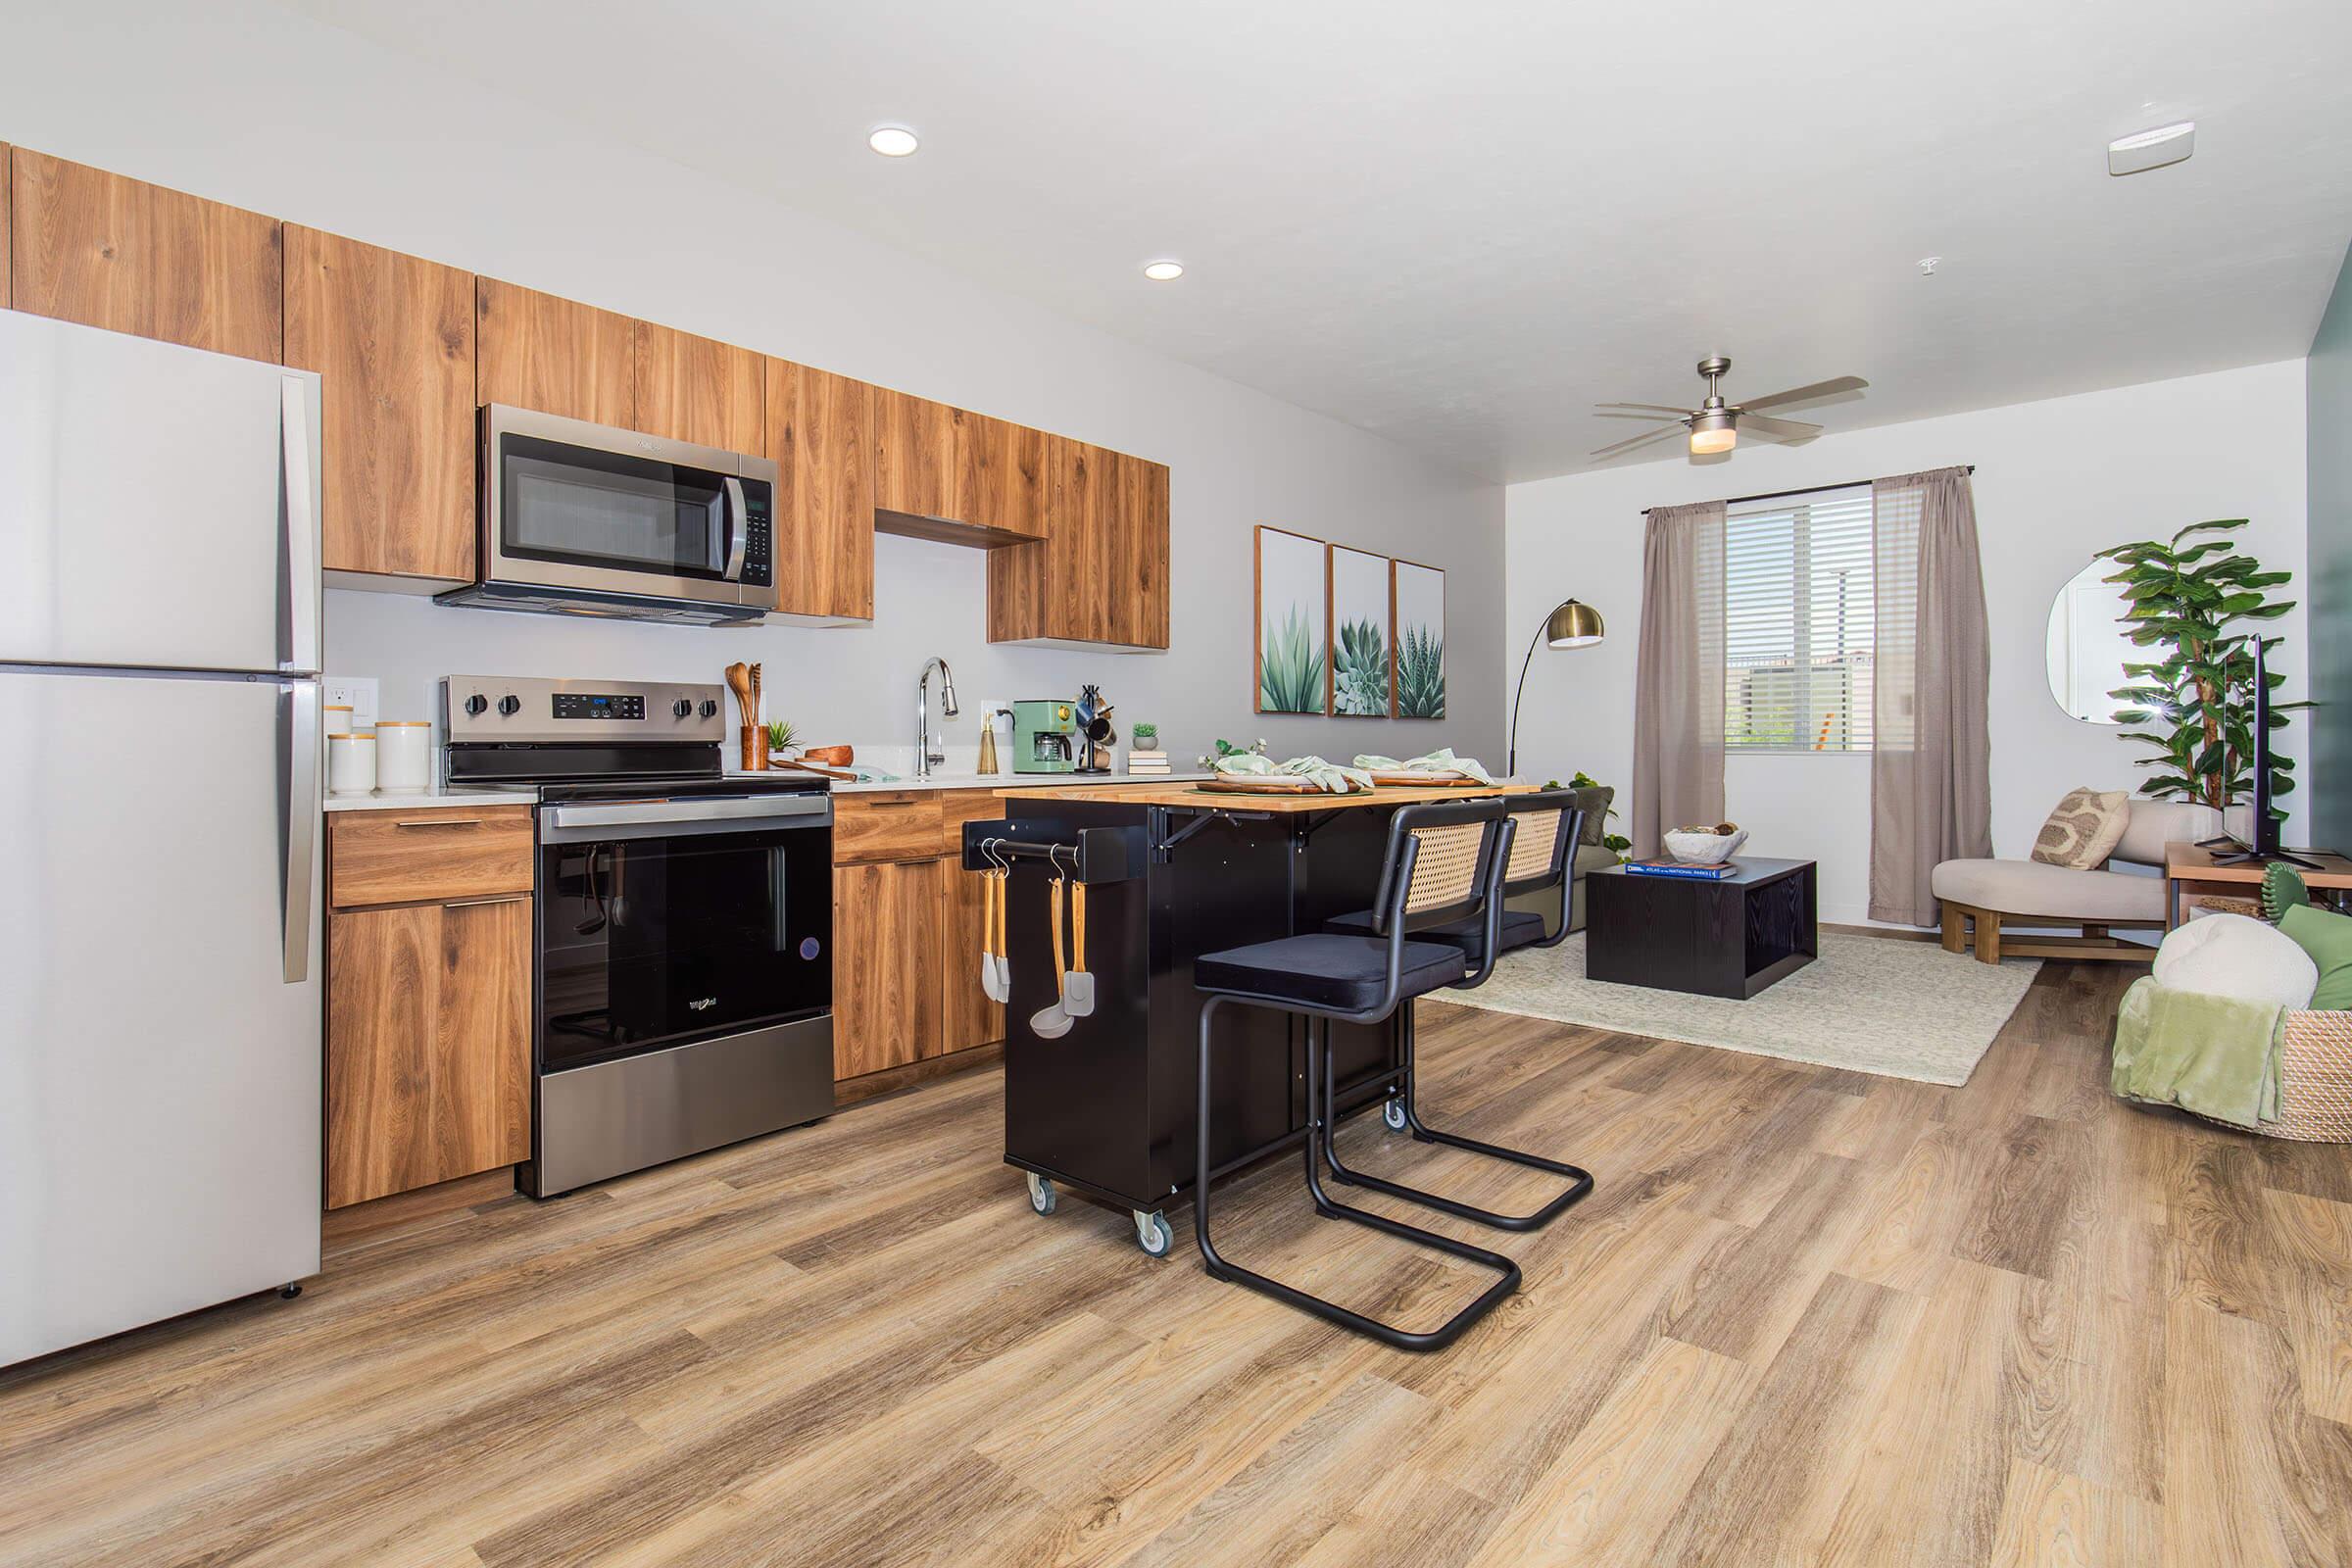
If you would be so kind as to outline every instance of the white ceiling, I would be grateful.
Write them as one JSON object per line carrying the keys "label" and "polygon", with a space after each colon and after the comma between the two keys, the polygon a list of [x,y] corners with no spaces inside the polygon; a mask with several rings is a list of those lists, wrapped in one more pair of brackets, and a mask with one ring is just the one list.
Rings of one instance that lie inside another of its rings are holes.
{"label": "white ceiling", "polygon": [[[2352,9],[2340,0],[1831,0],[1773,5],[1439,3],[1435,0],[870,0],[782,5],[769,0],[293,0],[296,9],[429,59],[631,143],[849,225],[1151,347],[1489,476],[1520,480],[1592,466],[1586,454],[1635,427],[1592,416],[1594,400],[1689,401],[1702,354],[1730,354],[1732,399],[1852,372],[1872,388],[1815,415],[1835,430],[2302,355],[2352,233]],[[2103,172],[2108,139],[2182,118],[2200,125],[2189,164],[2118,180]],[[864,149],[865,131],[884,121],[915,126],[923,151],[894,162]],[[1177,284],[1147,283],[1140,265],[1168,255],[1190,269]]]}

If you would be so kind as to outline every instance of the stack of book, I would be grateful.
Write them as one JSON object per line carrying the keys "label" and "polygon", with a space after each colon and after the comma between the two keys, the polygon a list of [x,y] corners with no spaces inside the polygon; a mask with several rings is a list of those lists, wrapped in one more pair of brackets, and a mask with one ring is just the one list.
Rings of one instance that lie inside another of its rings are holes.
{"label": "stack of book", "polygon": [[1734,874],[1738,868],[1735,862],[1727,861],[1711,865],[1692,864],[1669,859],[1633,859],[1625,863],[1626,873],[1635,875],[1718,880]]}
{"label": "stack of book", "polygon": [[1167,753],[1163,750],[1131,750],[1127,753],[1127,772],[1132,775],[1167,774],[1172,771]]}

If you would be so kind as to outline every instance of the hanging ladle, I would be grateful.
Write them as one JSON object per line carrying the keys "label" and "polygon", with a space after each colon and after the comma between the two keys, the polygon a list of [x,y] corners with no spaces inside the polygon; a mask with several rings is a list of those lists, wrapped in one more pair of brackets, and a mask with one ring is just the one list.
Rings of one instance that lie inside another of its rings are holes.
{"label": "hanging ladle", "polygon": [[1074,1023],[1062,1001],[1067,992],[1068,974],[1062,932],[1064,921],[1064,878],[1056,858],[1054,862],[1054,878],[1050,888],[1049,939],[1054,951],[1056,979],[1055,1000],[1032,1015],[1030,1026],[1034,1034],[1041,1039],[1056,1039],[1068,1033]]}

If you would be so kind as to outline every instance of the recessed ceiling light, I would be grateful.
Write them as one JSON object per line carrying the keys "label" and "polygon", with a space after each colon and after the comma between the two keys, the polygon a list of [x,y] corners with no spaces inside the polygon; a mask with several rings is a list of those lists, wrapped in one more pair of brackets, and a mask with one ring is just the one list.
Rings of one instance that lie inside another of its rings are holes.
{"label": "recessed ceiling light", "polygon": [[1182,276],[1185,270],[1182,264],[1171,260],[1162,260],[1146,265],[1143,270],[1145,277],[1154,281],[1170,281]]}
{"label": "recessed ceiling light", "polygon": [[875,128],[868,136],[868,146],[876,153],[886,157],[901,158],[912,155],[919,148],[919,139],[911,129],[898,125],[884,125]]}

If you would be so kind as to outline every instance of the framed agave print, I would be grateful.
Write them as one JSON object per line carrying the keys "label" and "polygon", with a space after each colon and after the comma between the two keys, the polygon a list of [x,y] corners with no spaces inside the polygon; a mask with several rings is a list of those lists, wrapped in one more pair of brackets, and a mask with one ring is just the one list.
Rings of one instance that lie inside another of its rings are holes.
{"label": "framed agave print", "polygon": [[1321,714],[1328,711],[1327,634],[1328,590],[1326,546],[1320,540],[1261,525],[1255,529],[1255,711]]}
{"label": "framed agave print", "polygon": [[1330,618],[1329,659],[1332,713],[1340,715],[1389,717],[1392,711],[1391,567],[1390,559],[1333,544],[1329,564]]}
{"label": "framed agave print", "polygon": [[1445,570],[1399,560],[1392,564],[1392,619],[1395,630],[1395,712],[1396,717],[1441,719],[1446,716],[1445,640],[1446,636]]}

